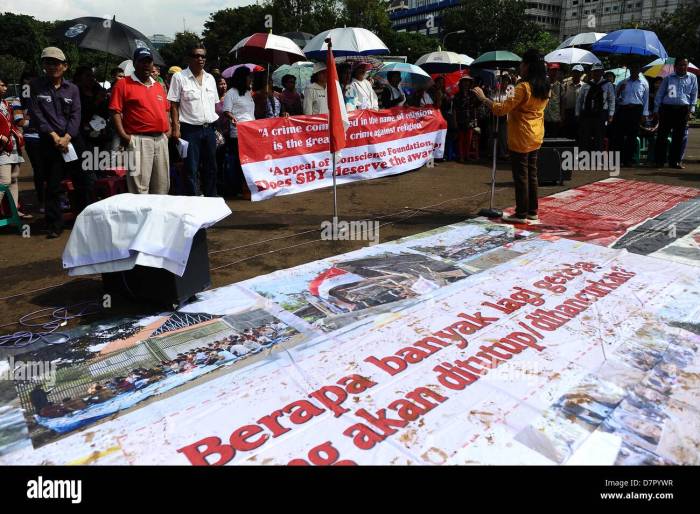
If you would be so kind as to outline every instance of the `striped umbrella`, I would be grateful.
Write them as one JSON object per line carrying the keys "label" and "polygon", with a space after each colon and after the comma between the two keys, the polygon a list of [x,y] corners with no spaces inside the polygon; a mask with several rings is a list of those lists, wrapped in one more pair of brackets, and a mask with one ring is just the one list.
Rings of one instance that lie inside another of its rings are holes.
{"label": "striped umbrella", "polygon": [[[670,57],[665,59],[658,59],[652,62],[643,68],[643,72],[647,77],[654,78],[659,77],[663,78],[675,72],[675,58]],[[700,69],[692,63],[689,63],[688,67],[688,71],[696,75],[700,76]]]}
{"label": "striped umbrella", "polygon": [[241,40],[233,47],[229,53],[234,53],[237,60],[269,63],[274,65],[289,64],[299,61],[303,61],[307,60],[303,52],[291,39],[269,33],[256,33]]}
{"label": "striped umbrella", "polygon": [[327,48],[326,39],[330,38],[332,43],[333,53],[335,57],[353,55],[381,55],[390,54],[389,50],[379,37],[372,32],[363,28],[353,27],[347,27],[345,28],[337,28],[324,31],[317,35],[304,47],[303,51],[309,59],[323,60],[326,58]]}

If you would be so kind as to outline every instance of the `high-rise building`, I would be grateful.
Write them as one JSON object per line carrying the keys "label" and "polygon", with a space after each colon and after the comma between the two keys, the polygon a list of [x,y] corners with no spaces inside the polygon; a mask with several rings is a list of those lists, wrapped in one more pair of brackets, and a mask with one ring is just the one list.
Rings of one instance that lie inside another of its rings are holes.
{"label": "high-rise building", "polygon": [[[607,32],[658,19],[665,13],[672,13],[682,5],[699,3],[700,0],[536,0],[527,2],[526,12],[530,19],[546,30],[562,39],[581,32]],[[400,31],[419,32],[429,35],[442,36],[442,21],[449,11],[460,5],[460,0],[392,0],[388,9],[393,28]],[[468,2],[477,0],[462,0]]]}
{"label": "high-rise building", "polygon": [[[460,0],[392,0],[388,9],[393,28],[399,31],[418,32],[428,35],[442,36],[442,21],[444,16],[460,4]],[[543,28],[558,36],[560,29],[562,0],[540,0],[527,3],[526,12],[530,18]],[[469,1],[479,1],[477,0],[465,0]]]}
{"label": "high-rise building", "polygon": [[160,49],[165,45],[173,42],[175,40],[168,36],[161,34],[155,34],[149,37],[151,42],[156,49]]}
{"label": "high-rise building", "polygon": [[560,38],[564,39],[581,32],[601,32],[605,33],[658,19],[665,13],[672,13],[682,5],[692,3],[697,3],[697,0],[563,0]]}

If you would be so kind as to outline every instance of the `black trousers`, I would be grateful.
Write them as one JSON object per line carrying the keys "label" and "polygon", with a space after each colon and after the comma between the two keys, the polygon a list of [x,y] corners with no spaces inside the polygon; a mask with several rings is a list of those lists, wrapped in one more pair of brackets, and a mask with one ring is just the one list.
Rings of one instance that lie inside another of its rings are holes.
{"label": "black trousers", "polygon": [[603,112],[595,114],[581,115],[579,121],[579,146],[581,150],[590,151],[603,151],[605,133],[606,127],[605,122],[608,116],[607,110]]}
{"label": "black trousers", "polygon": [[667,143],[667,139],[670,132],[672,138],[670,150],[668,154],[668,160],[670,165],[678,165],[681,161],[682,147],[689,109],[689,106],[679,106],[661,105],[659,112],[659,124],[655,149],[656,163],[658,167],[663,167],[666,159]]}
{"label": "black trousers", "polygon": [[523,218],[527,215],[536,215],[538,210],[538,179],[537,164],[538,150],[527,153],[519,153],[511,151],[511,160],[513,179],[515,187],[515,195],[516,203],[515,216]]}
{"label": "black trousers", "polygon": [[37,197],[38,206],[43,207],[45,197],[46,181],[43,175],[43,170],[41,148],[41,143],[39,138],[25,137],[25,150],[28,156],[31,165],[35,189]]}
{"label": "black trousers", "polygon": [[55,146],[51,137],[41,134],[40,145],[41,156],[40,165],[43,177],[46,182],[45,211],[45,218],[47,227],[50,231],[61,232],[63,228],[63,214],[60,203],[62,190],[61,183],[67,175],[72,179],[75,190],[75,199],[76,203],[73,207],[77,214],[92,201],[92,192],[95,177],[94,170],[84,170],[81,165],[82,161],[81,156],[83,147],[78,140],[73,141],[79,159],[70,163],[65,162],[62,154]]}
{"label": "black trousers", "polygon": [[639,134],[639,125],[643,110],[643,105],[622,105],[618,110],[615,116],[612,145],[614,150],[621,152],[622,160],[622,164],[628,164],[632,162],[637,138]]}

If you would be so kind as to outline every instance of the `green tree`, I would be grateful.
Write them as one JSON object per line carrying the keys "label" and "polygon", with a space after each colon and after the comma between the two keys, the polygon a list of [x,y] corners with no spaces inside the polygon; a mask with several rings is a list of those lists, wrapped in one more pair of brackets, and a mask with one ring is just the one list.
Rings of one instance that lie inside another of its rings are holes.
{"label": "green tree", "polygon": [[357,27],[361,27],[377,34],[380,38],[387,37],[389,33],[393,31],[387,9],[390,3],[385,0],[344,0],[344,15],[347,26]]}
{"label": "green tree", "polygon": [[183,68],[187,66],[187,57],[194,46],[201,42],[200,36],[192,31],[186,31],[184,32],[178,32],[175,36],[174,41],[163,46],[159,51],[167,66],[177,65]]}
{"label": "green tree", "polygon": [[21,76],[27,64],[23,60],[10,55],[0,54],[0,79],[7,81],[10,84],[19,84]]}
{"label": "green tree", "polygon": [[661,18],[650,23],[646,27],[641,27],[655,32],[663,44],[670,56],[685,55],[697,65],[700,60],[700,4],[683,6],[671,14],[664,14]]}
{"label": "green tree", "polygon": [[513,52],[518,55],[522,55],[527,50],[531,48],[535,48],[541,53],[545,55],[555,49],[559,44],[559,40],[549,32],[544,30],[533,30],[532,32],[522,35],[513,47]]}
{"label": "green tree", "polygon": [[419,33],[409,32],[401,32],[391,31],[382,38],[384,42],[390,50],[391,55],[407,56],[407,61],[412,64],[420,57],[425,54],[436,51],[440,43],[437,39]]}
{"label": "green tree", "polygon": [[474,57],[491,50],[513,50],[519,42],[527,39],[531,33],[538,33],[541,29],[528,19],[525,11],[527,6],[526,2],[507,0],[481,0],[477,1],[463,0],[459,6],[443,15],[444,25],[444,31],[448,32],[467,29],[464,34],[451,35],[446,44],[448,50],[456,50]]}
{"label": "green tree", "polygon": [[30,16],[5,12],[0,15],[0,54],[9,55],[26,63],[28,71],[38,72],[40,68],[40,57],[41,51],[47,44],[46,32],[51,24],[39,21]]}

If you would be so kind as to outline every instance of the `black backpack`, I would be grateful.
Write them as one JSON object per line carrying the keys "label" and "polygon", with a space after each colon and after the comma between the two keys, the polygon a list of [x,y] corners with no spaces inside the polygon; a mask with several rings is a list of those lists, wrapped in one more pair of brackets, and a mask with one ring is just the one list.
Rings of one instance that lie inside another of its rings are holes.
{"label": "black backpack", "polygon": [[604,100],[604,95],[603,86],[605,82],[596,83],[592,81],[588,82],[590,88],[587,93],[584,103],[583,113],[591,115],[594,114],[599,114],[603,112]]}

